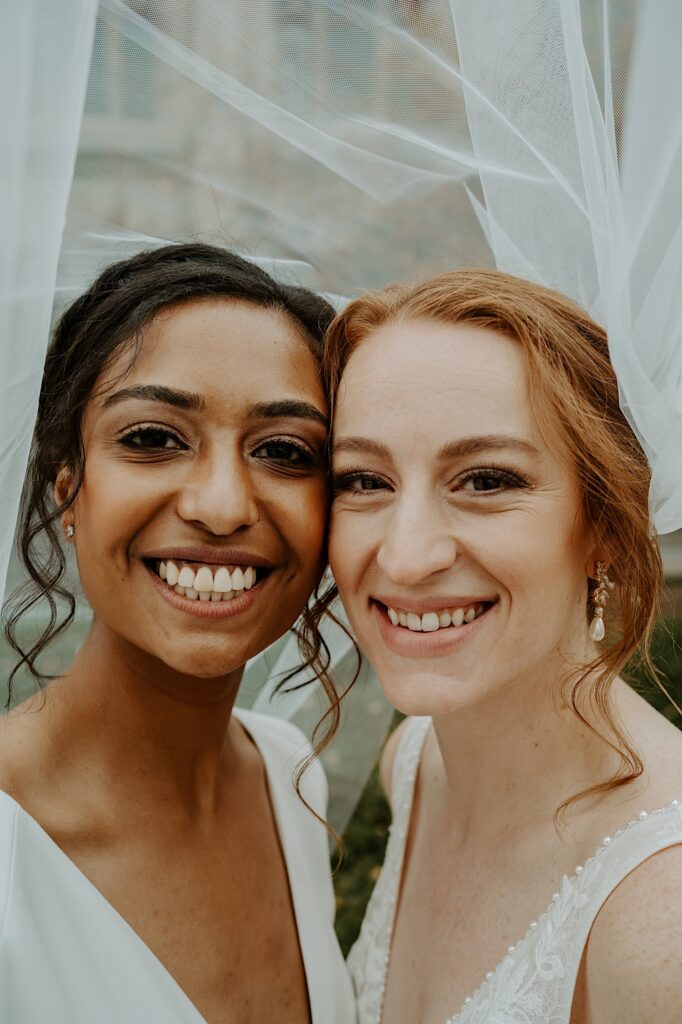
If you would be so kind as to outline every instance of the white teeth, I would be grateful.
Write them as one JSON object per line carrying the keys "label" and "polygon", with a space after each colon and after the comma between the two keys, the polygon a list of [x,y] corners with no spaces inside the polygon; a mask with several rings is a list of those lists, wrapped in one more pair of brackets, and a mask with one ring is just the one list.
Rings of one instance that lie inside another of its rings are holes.
{"label": "white teeth", "polygon": [[232,588],[229,571],[225,567],[221,566],[217,570],[214,577],[213,586],[214,591],[225,593],[231,591]]}
{"label": "white teeth", "polygon": [[257,581],[257,574],[254,566],[238,567],[230,572],[226,566],[219,566],[215,571],[215,575],[208,565],[199,566],[196,571],[187,565],[179,568],[177,564],[169,560],[159,562],[158,574],[177,593],[194,600],[218,602],[233,599],[240,592],[251,589]]}
{"label": "white teeth", "polygon": [[434,632],[452,626],[459,627],[466,623],[470,623],[481,615],[485,609],[484,604],[467,608],[459,607],[450,612],[446,610],[439,613],[435,612],[429,612],[421,615],[411,612],[406,612],[387,606],[387,613],[391,623],[395,625],[399,625],[413,631],[428,632]]}
{"label": "white teeth", "polygon": [[210,569],[206,566],[201,566],[197,571],[194,580],[194,589],[201,593],[205,592],[209,594],[214,590],[214,584],[213,575]]}
{"label": "white teeth", "polygon": [[179,572],[178,584],[186,588],[193,588],[195,580],[195,573],[190,567],[186,566]]}

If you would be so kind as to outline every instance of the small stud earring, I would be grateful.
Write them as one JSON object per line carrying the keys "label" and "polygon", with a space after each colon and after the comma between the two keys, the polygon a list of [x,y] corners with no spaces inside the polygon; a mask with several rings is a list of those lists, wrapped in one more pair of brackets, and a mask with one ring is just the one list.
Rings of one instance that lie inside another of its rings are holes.
{"label": "small stud earring", "polygon": [[588,634],[593,641],[600,642],[605,638],[604,609],[609,597],[609,593],[614,587],[614,583],[608,578],[606,563],[599,561],[596,566],[596,576],[597,584],[592,595],[592,601],[594,608],[594,616],[589,627]]}
{"label": "small stud earring", "polygon": [[69,524],[70,525],[67,525],[65,530],[67,538],[71,539],[74,535],[75,530],[73,525]]}

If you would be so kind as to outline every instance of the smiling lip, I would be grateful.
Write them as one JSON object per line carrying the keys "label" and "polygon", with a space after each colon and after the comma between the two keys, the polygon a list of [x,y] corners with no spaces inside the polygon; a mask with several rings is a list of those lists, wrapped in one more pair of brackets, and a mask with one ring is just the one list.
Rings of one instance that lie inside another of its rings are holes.
{"label": "smiling lip", "polygon": [[495,604],[497,600],[496,596],[448,597],[437,596],[429,598],[417,599],[410,597],[402,598],[395,596],[382,595],[373,597],[372,602],[377,602],[387,607],[398,608],[407,612],[412,612],[421,615],[431,612],[439,613],[445,609]]}
{"label": "smiling lip", "polygon": [[[256,582],[251,589],[245,590],[228,602],[201,602],[197,600],[193,600],[175,592],[149,567],[145,567],[152,582],[166,602],[176,609],[198,618],[220,619],[233,617],[251,608],[268,584],[271,576],[267,575]],[[191,550],[189,549],[174,549],[178,550]],[[176,554],[176,558],[182,557]]]}
{"label": "smiling lip", "polygon": [[[479,600],[478,603],[486,604],[485,610],[475,619],[458,627],[452,627],[432,632],[414,632],[399,626],[394,626],[389,619],[386,607],[374,600],[371,601],[371,612],[377,623],[381,637],[388,648],[394,653],[405,657],[422,658],[452,655],[473,638],[484,625],[497,603],[486,603]],[[424,607],[422,614],[444,608],[443,603],[435,604],[432,600],[429,607]],[[461,606],[461,599],[459,604],[453,604],[448,607]],[[428,602],[415,602],[420,606]]]}
{"label": "smiling lip", "polygon": [[231,565],[242,565],[268,569],[274,568],[274,564],[270,559],[235,548],[224,548],[206,545],[160,548],[144,554],[142,558],[148,561],[165,561],[169,559],[204,564]]}

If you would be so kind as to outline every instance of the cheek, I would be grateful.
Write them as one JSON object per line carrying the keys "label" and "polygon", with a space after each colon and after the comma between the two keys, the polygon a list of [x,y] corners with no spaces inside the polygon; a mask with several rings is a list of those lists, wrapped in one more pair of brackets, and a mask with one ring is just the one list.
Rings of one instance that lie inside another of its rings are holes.
{"label": "cheek", "polygon": [[79,559],[88,558],[91,552],[125,560],[129,543],[139,529],[151,519],[168,491],[167,483],[157,477],[131,472],[129,468],[101,464],[94,458],[86,467],[83,483],[75,507],[79,546]]}
{"label": "cheek", "polygon": [[462,545],[470,559],[479,564],[511,593],[525,594],[528,599],[546,600],[547,593],[564,591],[567,584],[571,587],[584,573],[583,555],[584,543],[574,528],[574,524],[562,515],[562,509],[557,509],[553,514],[533,515],[525,514],[493,515],[480,519],[462,538]]}
{"label": "cheek", "polygon": [[300,485],[290,491],[271,498],[268,504],[267,514],[277,527],[286,544],[295,556],[295,560],[303,569],[306,580],[321,571],[326,537],[328,514],[328,490],[326,480],[310,480],[306,486]]}
{"label": "cheek", "polygon": [[369,564],[374,546],[372,542],[372,524],[367,517],[357,513],[332,508],[329,537],[329,559],[330,567],[347,610],[352,603],[355,588],[359,586],[364,568]]}
{"label": "cheek", "polygon": [[139,576],[131,577],[130,547],[136,536],[153,520],[168,498],[170,476],[163,480],[158,476],[134,471],[140,467],[121,466],[99,459],[96,454],[88,460],[82,486],[75,505],[76,527],[76,553],[79,579],[86,599],[99,619],[115,622],[123,611],[128,618],[131,604],[144,597],[143,604],[135,605],[140,613],[150,598],[129,585]]}

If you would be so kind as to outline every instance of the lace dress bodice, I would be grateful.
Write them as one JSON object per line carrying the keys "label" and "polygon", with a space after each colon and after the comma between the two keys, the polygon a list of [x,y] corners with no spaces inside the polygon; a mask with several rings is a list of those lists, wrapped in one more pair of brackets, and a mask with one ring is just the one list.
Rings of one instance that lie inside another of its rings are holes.
{"label": "lace dress bodice", "polygon": [[[596,915],[612,891],[637,866],[657,851],[682,843],[682,802],[675,800],[669,807],[642,813],[612,836],[605,838],[596,853],[570,877],[564,876],[545,913],[531,924],[523,938],[486,977],[481,985],[444,1024],[569,1024],[576,980],[583,950]],[[395,755],[392,784],[393,819],[383,867],[370,900],[358,940],[347,958],[358,1000],[358,1024],[381,1024],[382,1012],[396,907],[416,776],[423,746],[431,721],[428,717],[411,719]]]}

